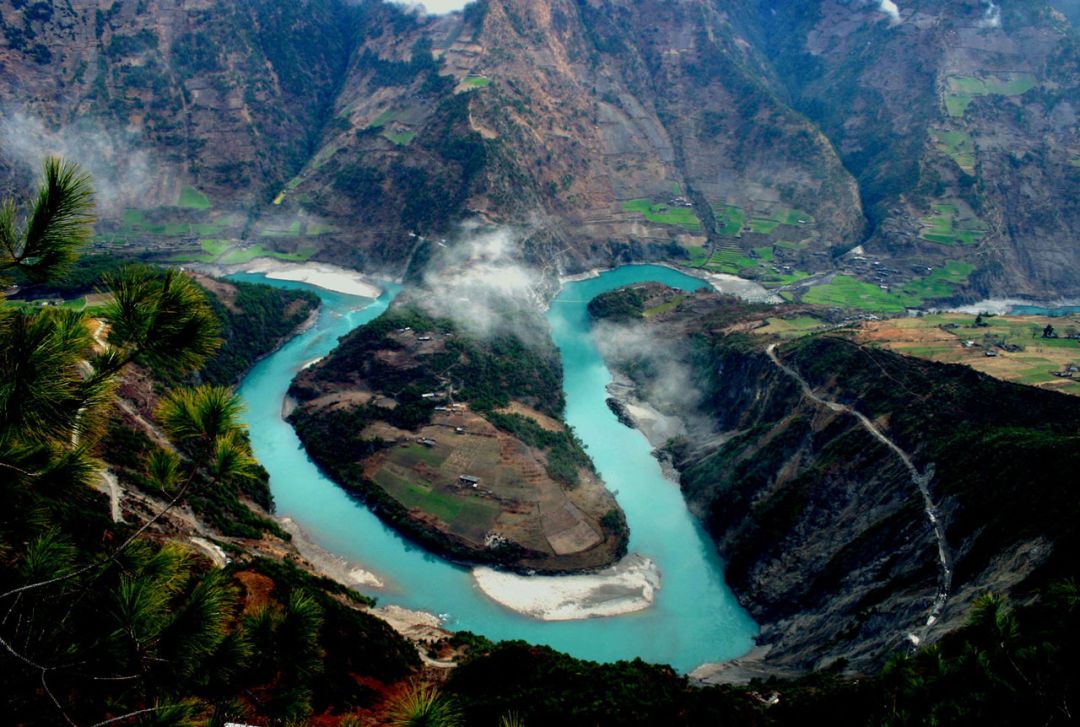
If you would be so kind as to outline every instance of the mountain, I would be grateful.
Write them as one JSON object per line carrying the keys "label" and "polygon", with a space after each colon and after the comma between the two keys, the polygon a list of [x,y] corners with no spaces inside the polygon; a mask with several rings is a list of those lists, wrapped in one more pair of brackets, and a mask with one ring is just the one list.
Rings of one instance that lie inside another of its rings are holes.
{"label": "mountain", "polygon": [[932,299],[1014,294],[1050,297],[1080,295],[1073,233],[1078,219],[1075,190],[1080,177],[1076,32],[1063,12],[1036,0],[998,5],[980,0],[889,4],[869,0],[794,2],[562,0],[481,0],[447,16],[428,16],[376,1],[309,0],[288,6],[257,0],[240,3],[94,2],[79,5],[3,0],[0,72],[12,81],[0,89],[4,144],[0,164],[7,187],[26,183],[28,162],[50,147],[88,158],[105,185],[98,243],[210,262],[241,262],[259,254],[321,259],[400,275],[423,246],[415,236],[452,236],[458,221],[472,218],[521,228],[530,258],[549,268],[572,271],[622,260],[661,259],[756,278],[773,287],[827,281],[809,274],[844,272],[893,291],[924,287],[947,260],[959,266],[945,285],[904,300],[905,306]]}
{"label": "mountain", "polygon": [[[671,438],[653,442],[680,473],[682,491],[725,557],[727,581],[762,627],[755,651],[707,678],[732,679],[752,674],[831,669],[870,673],[899,650],[938,641],[964,623],[978,598],[989,592],[1025,600],[1057,580],[1075,576],[1067,555],[1074,547],[1076,501],[1069,474],[1077,466],[1067,442],[1080,422],[1080,403],[1072,396],[999,381],[962,365],[934,363],[859,344],[830,324],[827,309],[798,306],[750,306],[710,292],[688,295],[655,285],[619,290],[596,299],[590,306],[609,362],[631,381],[616,397],[633,410],[645,405],[686,425]],[[663,384],[671,378],[692,381],[697,400],[689,404]],[[612,345],[619,340],[650,340],[651,347]]]}

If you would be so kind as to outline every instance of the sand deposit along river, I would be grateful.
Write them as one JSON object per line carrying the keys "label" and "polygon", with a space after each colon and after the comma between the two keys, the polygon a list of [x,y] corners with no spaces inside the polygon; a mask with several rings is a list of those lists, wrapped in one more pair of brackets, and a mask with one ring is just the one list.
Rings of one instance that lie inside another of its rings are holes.
{"label": "sand deposit along river", "polygon": [[[568,422],[577,430],[608,487],[615,491],[630,524],[630,559],[616,572],[602,576],[532,579],[458,567],[429,554],[399,536],[321,473],[308,458],[289,424],[281,418],[282,403],[292,377],[301,366],[331,351],[340,336],[383,313],[398,289],[391,285],[377,301],[317,289],[324,303],[317,324],[253,368],[240,387],[255,454],[268,470],[279,515],[290,518],[322,548],[375,574],[382,588],[361,588],[384,603],[441,614],[448,629],[474,631],[496,640],[519,639],[550,646],[582,658],[605,661],[638,657],[688,671],[703,663],[736,658],[750,649],[757,627],[724,584],[722,566],[708,538],[688,510],[677,486],[663,476],[644,436],[621,425],[605,404],[610,375],[590,335],[586,304],[596,295],[634,282],[653,281],[688,290],[704,286],[705,282],[661,266],[628,266],[582,281],[568,283],[549,308],[548,318],[563,359]],[[267,280],[261,275],[242,274],[233,277],[288,287],[308,287],[302,283]],[[615,615],[565,620],[590,613]]]}

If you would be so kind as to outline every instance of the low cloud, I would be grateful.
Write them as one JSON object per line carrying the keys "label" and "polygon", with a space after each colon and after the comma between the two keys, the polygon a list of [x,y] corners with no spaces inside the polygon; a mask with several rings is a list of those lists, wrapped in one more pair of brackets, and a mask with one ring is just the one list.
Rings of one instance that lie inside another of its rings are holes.
{"label": "low cloud", "polygon": [[463,329],[475,336],[486,337],[510,332],[527,340],[539,335],[539,327],[543,325],[543,274],[523,261],[520,234],[505,228],[484,228],[474,225],[465,225],[453,242],[429,242],[436,250],[424,276],[425,293],[419,301],[433,314],[450,318]]}
{"label": "low cloud", "polygon": [[879,10],[889,16],[893,22],[900,22],[899,6],[892,0],[879,0]]}
{"label": "low cloud", "polygon": [[593,335],[604,358],[616,369],[636,371],[635,381],[639,384],[639,396],[663,414],[681,418],[692,434],[706,434],[712,430],[711,420],[702,411],[701,391],[688,360],[689,352],[684,345],[670,341],[658,342],[656,331],[642,323],[619,324],[600,322],[593,327]]}
{"label": "low cloud", "polygon": [[979,23],[981,27],[992,28],[997,28],[1001,26],[1001,11],[999,6],[991,0],[989,0],[982,19]]}
{"label": "low cloud", "polygon": [[0,154],[27,173],[37,174],[45,157],[56,156],[76,162],[92,177],[98,211],[111,212],[130,206],[147,206],[150,191],[154,186],[153,165],[148,152],[130,135],[105,129],[95,122],[87,120],[53,130],[35,116],[22,110],[0,110]]}

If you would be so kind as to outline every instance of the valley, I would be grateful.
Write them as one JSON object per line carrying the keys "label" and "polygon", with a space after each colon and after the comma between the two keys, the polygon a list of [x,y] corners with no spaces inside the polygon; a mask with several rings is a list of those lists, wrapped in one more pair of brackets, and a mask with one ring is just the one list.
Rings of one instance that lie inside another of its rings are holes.
{"label": "valley", "polygon": [[[665,261],[746,277],[776,288],[838,272],[883,290],[877,309],[918,306],[929,301],[969,302],[993,295],[1076,295],[1074,248],[1066,243],[1077,214],[1070,191],[1077,183],[1075,44],[1067,18],[1049,6],[1008,8],[991,23],[971,2],[909,3],[894,21],[872,3],[815,2],[770,13],[762,3],[698,2],[642,6],[621,2],[482,0],[461,13],[421,16],[375,0],[353,7],[337,0],[308,0],[290,12],[265,7],[195,10],[150,3],[141,15],[109,2],[36,14],[11,1],[0,6],[7,44],[0,47],[0,63],[21,91],[0,89],[5,146],[0,158],[6,187],[26,188],[34,163],[30,148],[47,147],[83,161],[108,187],[97,230],[98,247],[180,262],[242,264],[260,256],[334,263],[396,277],[418,264],[465,219],[521,227],[524,248],[538,265],[569,273],[630,261]],[[958,272],[943,279],[933,274],[949,264]]]}
{"label": "valley", "polygon": [[1080,36],[1078,0],[476,0],[447,11],[381,0],[215,3],[202,0],[0,0],[0,497],[0,693],[15,724],[500,725],[1060,724],[1074,720],[1080,628],[1075,440],[1080,429]]}

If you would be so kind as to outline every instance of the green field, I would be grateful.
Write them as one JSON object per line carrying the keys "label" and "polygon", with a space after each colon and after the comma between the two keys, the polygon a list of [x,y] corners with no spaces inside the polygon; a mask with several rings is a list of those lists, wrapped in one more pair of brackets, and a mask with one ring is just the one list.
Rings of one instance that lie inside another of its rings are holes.
{"label": "green field", "polygon": [[762,218],[752,218],[749,222],[750,231],[759,234],[771,234],[781,223],[774,220]]}
{"label": "green field", "polygon": [[703,267],[722,273],[737,274],[744,269],[755,267],[760,264],[759,260],[750,257],[740,250],[735,248],[717,249],[713,255]]}
{"label": "green field", "polygon": [[745,223],[745,214],[741,207],[729,205],[723,206],[715,206],[713,209],[719,234],[732,237],[739,236]]}
{"label": "green field", "polygon": [[435,468],[441,466],[451,451],[444,448],[430,448],[417,443],[410,443],[407,447],[399,448],[394,455],[394,461],[408,468],[414,467],[418,464],[423,464]]}
{"label": "green field", "polygon": [[284,253],[267,249],[259,244],[248,247],[230,250],[219,262],[223,264],[243,264],[260,257],[267,257],[290,262],[302,262],[308,260],[317,251],[313,249],[306,249],[293,253]]}
{"label": "green field", "polygon": [[708,262],[709,258],[707,251],[704,247],[687,247],[690,254],[690,267],[702,267]]}
{"label": "green field", "polygon": [[636,212],[643,215],[649,221],[663,224],[676,225],[695,232],[702,230],[700,221],[693,209],[680,207],[673,208],[663,203],[654,204],[649,199],[637,199],[624,202],[620,205],[622,210],[628,212]]}
{"label": "green field", "polygon": [[449,523],[457,516],[461,509],[461,503],[458,498],[440,493],[431,488],[420,486],[393,472],[387,467],[383,467],[374,476],[374,482],[409,509],[419,509],[431,514]]}
{"label": "green field", "polygon": [[976,218],[968,219],[960,219],[957,206],[949,204],[935,204],[931,206],[935,213],[926,217],[922,221],[924,226],[922,238],[928,241],[951,246],[955,244],[968,245],[972,244],[985,235],[985,224]]}
{"label": "green field", "polygon": [[416,135],[417,132],[409,130],[411,131],[395,132],[384,131],[382,136],[388,139],[398,146],[405,146],[409,144]]}
{"label": "green field", "polygon": [[770,271],[766,272],[759,280],[765,287],[776,287],[794,284],[799,281],[810,277],[810,273],[798,270],[788,273],[782,273]]}
{"label": "green field", "polygon": [[998,77],[990,76],[983,78],[968,76],[956,76],[948,78],[945,99],[946,110],[952,117],[962,117],[975,97],[990,95],[1014,96],[1022,94],[1034,87],[1037,83],[1032,75],[1023,73],[1016,73]]}
{"label": "green field", "polygon": [[643,314],[646,319],[660,314],[669,312],[675,309],[685,301],[685,296],[678,295],[669,301],[660,305],[644,310]]}
{"label": "green field", "polygon": [[796,338],[821,328],[826,325],[822,320],[809,316],[799,316],[791,318],[772,318],[767,320],[767,325],[752,331],[756,334],[776,335],[785,338]]}
{"label": "green field", "polygon": [[969,134],[963,131],[951,131],[936,129],[931,131],[936,145],[939,150],[954,160],[963,171],[969,174],[974,174],[975,168],[975,146]]}
{"label": "green field", "polygon": [[302,221],[298,220],[294,220],[288,228],[268,228],[261,231],[260,234],[267,237],[286,237],[297,236],[301,234]]}
{"label": "green field", "polygon": [[901,296],[882,289],[876,284],[868,283],[848,275],[836,275],[830,283],[812,288],[803,296],[803,301],[811,304],[897,313],[904,311],[908,307],[918,306],[922,301],[913,297]]}
{"label": "green field", "polygon": [[762,234],[771,234],[780,225],[794,226],[799,224],[801,220],[805,222],[811,222],[813,218],[800,210],[777,208],[766,214],[753,217],[748,222],[751,232]]}
{"label": "green field", "polygon": [[313,222],[307,224],[306,233],[309,236],[316,236],[334,233],[338,231],[336,227],[328,224],[317,222]]}
{"label": "green field", "polygon": [[468,88],[481,88],[489,86],[492,80],[488,77],[482,76],[469,76],[462,81],[462,85]]}
{"label": "green field", "polygon": [[[374,477],[374,482],[408,509],[418,509],[435,516],[472,539],[481,540],[494,523],[499,509],[492,503],[467,496],[457,496],[411,480],[407,475],[401,475],[397,465],[381,467]],[[411,447],[404,457],[398,456],[402,453],[395,453],[395,460],[423,462],[429,457],[441,464],[439,455],[419,445],[412,445],[428,453],[413,452]],[[444,451],[442,459],[447,455]]]}
{"label": "green field", "polygon": [[129,208],[122,213],[121,221],[125,230],[121,231],[120,235],[141,233],[169,237],[178,237],[192,235],[203,237],[212,237],[219,236],[222,230],[239,225],[236,215],[224,215],[206,222],[199,223],[177,222],[151,222],[145,210]]}
{"label": "green field", "polygon": [[230,241],[218,239],[204,239],[199,242],[204,253],[186,253],[175,255],[168,259],[173,262],[195,262],[210,263],[214,261],[229,249],[230,245]]}
{"label": "green field", "polygon": [[973,265],[959,261],[952,260],[947,262],[944,267],[936,268],[928,276],[913,281],[902,288],[904,293],[924,300],[949,297],[955,293],[955,286],[966,284],[970,275],[974,269]]}
{"label": "green field", "polygon": [[889,313],[900,313],[906,309],[919,307],[928,299],[948,297],[955,292],[955,286],[964,284],[974,268],[971,264],[950,260],[945,267],[936,269],[924,278],[918,279],[897,289],[884,290],[878,285],[845,275],[836,275],[830,283],[812,288],[803,296],[803,302],[821,305],[852,308]]}
{"label": "green field", "polygon": [[185,208],[203,210],[208,209],[212,206],[208,197],[204,194],[193,187],[189,186],[185,186],[181,191],[177,206]]}
{"label": "green field", "polygon": [[389,109],[382,112],[369,124],[368,128],[380,128],[395,119],[395,112]]}

